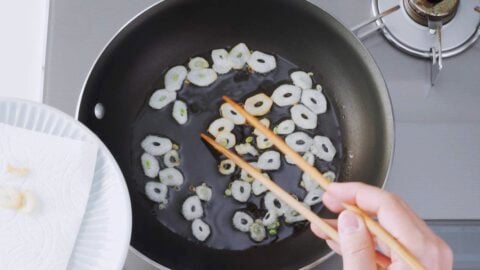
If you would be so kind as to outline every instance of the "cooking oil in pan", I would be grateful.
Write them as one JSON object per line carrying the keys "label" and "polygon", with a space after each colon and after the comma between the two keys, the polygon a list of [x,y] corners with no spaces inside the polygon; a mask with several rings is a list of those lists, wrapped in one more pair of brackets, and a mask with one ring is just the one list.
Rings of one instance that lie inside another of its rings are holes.
{"label": "cooking oil in pan", "polygon": [[[206,131],[210,123],[219,116],[219,107],[223,103],[222,96],[226,95],[242,103],[246,98],[260,92],[270,95],[276,87],[284,83],[290,83],[289,74],[300,68],[283,58],[276,55],[277,69],[267,74],[250,73],[246,70],[232,71],[224,75],[220,75],[216,82],[209,86],[200,88],[190,84],[185,84],[182,90],[178,92],[178,98],[186,102],[189,108],[189,120],[185,125],[179,126],[171,116],[172,104],[161,110],[154,110],[145,104],[133,127],[132,162],[133,174],[128,177],[128,181],[135,181],[138,187],[136,196],[141,196],[142,204],[152,209],[153,221],[190,240],[197,242],[191,232],[191,222],[184,219],[181,213],[181,207],[184,200],[193,194],[189,187],[198,185],[204,182],[213,188],[213,196],[211,201],[203,205],[205,214],[203,220],[211,226],[211,236],[203,243],[198,243],[216,249],[243,250],[284,240],[308,229],[308,222],[300,222],[293,225],[287,225],[280,219],[282,224],[276,236],[271,236],[258,244],[250,239],[249,234],[237,231],[232,224],[232,218],[235,211],[244,210],[255,218],[262,218],[266,212],[263,208],[262,201],[263,196],[256,197],[252,194],[248,203],[240,203],[223,194],[233,177],[221,175],[218,171],[218,163],[221,157],[207,146],[200,138],[199,134]],[[177,191],[169,190],[169,203],[165,209],[160,210],[155,203],[148,201],[143,191],[145,183],[151,180],[144,176],[139,160],[143,151],[139,143],[149,134],[156,134],[169,137],[180,146],[181,170],[185,178],[183,186]],[[330,137],[337,150],[337,154],[332,162],[316,161],[315,166],[321,171],[331,170],[339,174],[343,153],[339,124],[337,116],[328,96],[328,89],[324,89],[328,102],[327,112],[318,116],[318,125],[315,130],[305,131],[312,136],[319,134]],[[303,198],[306,193],[299,185],[302,173],[296,166],[287,164],[282,156],[282,164],[279,170],[269,174],[279,185],[299,198]],[[268,116],[273,126],[289,116],[289,108],[274,106]],[[243,141],[252,129],[236,127],[234,131],[238,142]],[[163,87],[163,78],[161,75],[157,84],[151,91]],[[318,212],[323,206],[318,205],[312,208]]]}

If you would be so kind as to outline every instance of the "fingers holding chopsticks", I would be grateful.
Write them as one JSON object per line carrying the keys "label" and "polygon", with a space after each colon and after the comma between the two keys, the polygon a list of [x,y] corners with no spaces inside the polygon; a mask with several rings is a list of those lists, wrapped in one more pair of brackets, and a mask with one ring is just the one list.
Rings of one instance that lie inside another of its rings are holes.
{"label": "fingers holding chopsticks", "polygon": [[[332,183],[329,187],[323,198],[324,204],[331,210],[340,214],[340,223],[342,216],[346,212],[342,206],[343,202],[356,205],[363,209],[367,213],[373,216],[377,216],[379,223],[413,253],[425,265],[427,269],[451,269],[452,265],[452,253],[447,244],[432,232],[426,223],[422,220],[398,197],[386,191],[360,183]],[[411,269],[392,252],[392,264],[389,269]],[[342,238],[342,227],[339,223],[340,246],[330,242],[330,245],[335,251],[343,253],[345,243],[345,237]],[[324,238],[321,234],[317,234],[316,228],[311,229],[320,237]],[[379,241],[380,246],[385,250],[385,246]],[[330,219],[329,224],[336,224]]]}

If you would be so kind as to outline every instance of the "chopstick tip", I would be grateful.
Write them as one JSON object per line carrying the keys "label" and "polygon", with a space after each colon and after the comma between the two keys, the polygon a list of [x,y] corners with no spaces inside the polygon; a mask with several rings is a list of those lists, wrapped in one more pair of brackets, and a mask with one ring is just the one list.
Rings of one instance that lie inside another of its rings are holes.
{"label": "chopstick tip", "polygon": [[206,139],[208,136],[204,133],[202,133],[204,132],[200,133],[200,137],[203,139]]}
{"label": "chopstick tip", "polygon": [[232,101],[228,96],[224,95],[222,97],[223,100],[229,103]]}

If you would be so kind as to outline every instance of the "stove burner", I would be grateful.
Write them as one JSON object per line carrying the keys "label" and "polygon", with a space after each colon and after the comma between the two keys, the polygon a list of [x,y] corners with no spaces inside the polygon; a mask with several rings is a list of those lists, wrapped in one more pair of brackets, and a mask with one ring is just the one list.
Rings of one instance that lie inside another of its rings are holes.
{"label": "stove burner", "polygon": [[432,59],[432,76],[431,80],[432,85],[443,66],[442,58],[454,56],[467,49],[477,40],[480,35],[480,18],[477,12],[480,0],[372,0],[373,5],[374,15],[378,16],[380,12],[399,3],[404,2],[399,11],[395,12],[390,15],[382,17],[377,20],[377,25],[381,28],[384,35],[388,41],[398,48],[412,55]]}
{"label": "stove burner", "polygon": [[448,22],[453,18],[456,13],[459,4],[459,0],[404,0],[405,9],[407,13],[413,20],[422,25],[428,26],[428,21],[442,21],[444,24]]}
{"label": "stove burner", "polygon": [[[431,3],[432,0],[372,0],[374,15],[378,15],[382,11],[396,5],[400,2],[405,2],[401,5],[401,10],[377,20],[377,24],[381,27],[384,35],[391,43],[400,49],[412,55],[427,58],[432,58],[432,48],[436,42],[435,31],[439,21],[441,24],[441,41],[442,45],[441,52],[443,57],[451,57],[465,50],[476,41],[480,34],[479,28],[480,22],[479,13],[475,12],[475,8],[479,5],[480,1],[474,0],[447,0],[439,1],[436,5]],[[439,5],[443,5],[457,3],[456,11],[451,16],[450,20],[444,18],[448,23],[441,20],[430,19],[434,25],[422,24],[413,19],[408,12],[409,2],[415,3],[420,6],[420,2],[427,3],[424,5],[438,11]]]}

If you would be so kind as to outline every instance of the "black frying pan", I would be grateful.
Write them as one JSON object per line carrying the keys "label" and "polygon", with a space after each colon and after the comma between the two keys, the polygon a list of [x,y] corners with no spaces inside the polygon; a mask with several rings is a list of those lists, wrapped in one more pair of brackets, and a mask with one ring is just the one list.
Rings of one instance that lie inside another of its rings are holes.
{"label": "black frying pan", "polygon": [[[227,181],[215,172],[216,157],[199,138],[198,132],[205,130],[217,114],[221,95],[229,94],[239,101],[257,91],[270,92],[280,81],[288,79],[288,73],[299,68],[315,73],[314,80],[322,85],[329,101],[329,110],[320,120],[321,126],[314,132],[331,137],[340,152],[331,164],[317,163],[316,167],[338,171],[341,181],[363,181],[376,186],[382,186],[387,176],[393,151],[393,117],[386,86],[379,71],[368,52],[352,34],[326,12],[303,0],[167,0],[147,10],[126,26],[110,43],[96,62],[86,82],[77,117],[97,134],[111,150],[125,175],[132,200],[133,218],[132,246],[150,259],[170,268],[179,269],[297,269],[311,264],[326,256],[330,252],[325,243],[314,237],[305,224],[284,229],[277,238],[249,248],[248,236],[231,233],[213,236],[206,245],[191,240],[188,223],[182,220],[179,214],[181,201],[188,196],[188,185],[208,181],[216,194],[212,203],[207,206],[207,222],[223,228],[229,225],[229,220],[234,208],[246,207],[220,198]],[[275,54],[279,62],[278,70],[264,77],[240,72],[226,76],[207,89],[184,89],[179,96],[191,106],[190,122],[183,128],[174,123],[170,116],[170,109],[160,112],[149,109],[145,104],[154,90],[163,87],[163,74],[169,67],[186,62],[189,57],[207,54],[212,49],[232,46],[243,41],[251,48]],[[181,145],[182,169],[189,183],[181,191],[170,193],[170,210],[162,213],[145,196],[143,188],[148,179],[143,176],[139,162],[140,151],[139,142],[148,134],[167,135]],[[284,165],[282,174],[273,175],[274,179],[287,189],[299,193],[303,192],[297,185],[300,172],[293,166]],[[100,120],[94,115],[95,106],[100,103],[105,107],[105,116]],[[322,217],[331,216],[326,209],[316,208]]]}

